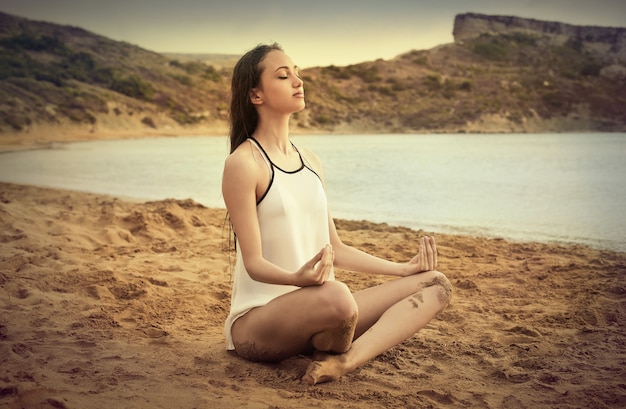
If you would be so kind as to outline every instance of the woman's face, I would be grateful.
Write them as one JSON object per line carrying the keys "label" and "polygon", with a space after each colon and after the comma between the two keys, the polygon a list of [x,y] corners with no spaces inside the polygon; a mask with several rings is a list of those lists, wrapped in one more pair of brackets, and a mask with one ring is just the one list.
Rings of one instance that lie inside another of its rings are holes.
{"label": "woman's face", "polygon": [[250,96],[252,103],[256,105],[258,109],[264,109],[274,111],[278,113],[292,113],[301,111],[305,106],[303,82],[299,75],[298,67],[293,62],[290,57],[278,50],[274,50],[269,52],[261,63],[262,73],[260,79],[259,86],[253,89]]}

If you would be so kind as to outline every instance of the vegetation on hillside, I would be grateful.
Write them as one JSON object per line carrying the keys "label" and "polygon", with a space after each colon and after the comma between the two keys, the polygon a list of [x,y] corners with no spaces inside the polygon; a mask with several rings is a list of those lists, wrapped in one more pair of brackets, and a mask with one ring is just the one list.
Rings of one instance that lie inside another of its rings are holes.
{"label": "vegetation on hillside", "polygon": [[470,123],[475,123],[489,115],[501,117],[511,130],[524,130],[524,124],[533,119],[546,120],[557,118],[566,118],[590,121],[596,130],[624,130],[626,126],[626,81],[601,75],[604,64],[601,58],[582,51],[575,42],[556,47],[543,42],[541,38],[525,34],[491,36],[487,35],[461,44],[450,44],[426,51],[411,51],[390,61],[378,61],[343,67],[326,67],[305,71],[305,77],[309,81],[310,123],[329,128],[345,123],[357,122],[362,127],[379,131],[403,132],[408,131],[464,131]]}
{"label": "vegetation on hillside", "polygon": [[104,115],[135,117],[137,122],[149,127],[158,127],[160,123],[172,122],[181,125],[191,125],[213,120],[224,115],[224,101],[228,98],[227,87],[229,72],[217,70],[209,65],[191,62],[182,63],[128,44],[113,41],[76,28],[33,22],[0,13],[0,68],[0,132],[25,130],[34,123],[68,123],[97,125],[98,118]]}
{"label": "vegetation on hillside", "polygon": [[[469,41],[441,46],[431,50],[411,51],[389,61],[380,60],[342,67],[330,66],[303,70],[307,95],[307,110],[294,116],[294,124],[304,131],[407,132],[442,132],[493,131],[486,124],[489,120],[499,122],[497,130],[511,131],[574,130],[540,127],[547,121],[564,118],[589,130],[626,130],[626,82],[623,75],[608,75],[611,64],[598,55],[587,53],[576,40],[561,46],[551,45],[540,37],[527,34],[484,36]],[[173,59],[124,43],[113,41],[77,28],[30,21],[0,13],[0,132],[28,130],[32,124],[69,123],[99,127],[107,116],[132,118],[138,126],[158,129],[169,124],[193,126],[224,121],[228,105],[230,70],[191,59]]]}

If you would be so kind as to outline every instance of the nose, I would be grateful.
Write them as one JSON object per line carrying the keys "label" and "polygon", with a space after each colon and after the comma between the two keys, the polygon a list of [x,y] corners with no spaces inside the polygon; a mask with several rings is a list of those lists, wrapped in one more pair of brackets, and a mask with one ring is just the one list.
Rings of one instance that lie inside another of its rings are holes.
{"label": "nose", "polygon": [[294,85],[295,88],[299,88],[303,86],[303,80],[299,77],[296,76],[295,78]]}

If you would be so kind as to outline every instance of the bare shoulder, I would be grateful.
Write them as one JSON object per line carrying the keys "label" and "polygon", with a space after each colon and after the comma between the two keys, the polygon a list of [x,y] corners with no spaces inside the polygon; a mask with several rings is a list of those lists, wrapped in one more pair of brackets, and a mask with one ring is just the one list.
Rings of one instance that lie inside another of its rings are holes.
{"label": "bare shoulder", "polygon": [[321,159],[312,151],[308,148],[302,147],[303,148],[299,148],[301,152],[301,153],[310,163],[313,168],[314,171],[321,175],[323,174],[323,168]]}
{"label": "bare shoulder", "polygon": [[262,177],[263,172],[267,173],[264,162],[257,150],[252,148],[250,143],[244,142],[233,152],[226,158],[222,178],[222,190],[224,194],[233,189],[237,191],[247,191],[254,190]]}
{"label": "bare shoulder", "polygon": [[245,173],[249,172],[256,173],[260,163],[262,163],[262,159],[256,149],[253,149],[249,143],[245,142],[240,145],[226,158],[225,162],[224,173]]}

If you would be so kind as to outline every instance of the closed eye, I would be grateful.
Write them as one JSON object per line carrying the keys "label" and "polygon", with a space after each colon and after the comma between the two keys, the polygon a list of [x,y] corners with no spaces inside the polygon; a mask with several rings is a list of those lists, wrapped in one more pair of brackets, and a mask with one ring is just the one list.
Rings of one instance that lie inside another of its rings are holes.
{"label": "closed eye", "polygon": [[281,66],[274,71],[279,73],[278,79],[284,80],[288,79],[291,72],[293,72],[295,76],[297,78],[301,80],[300,73],[298,67],[296,66],[293,67],[293,71],[288,67],[286,66]]}

